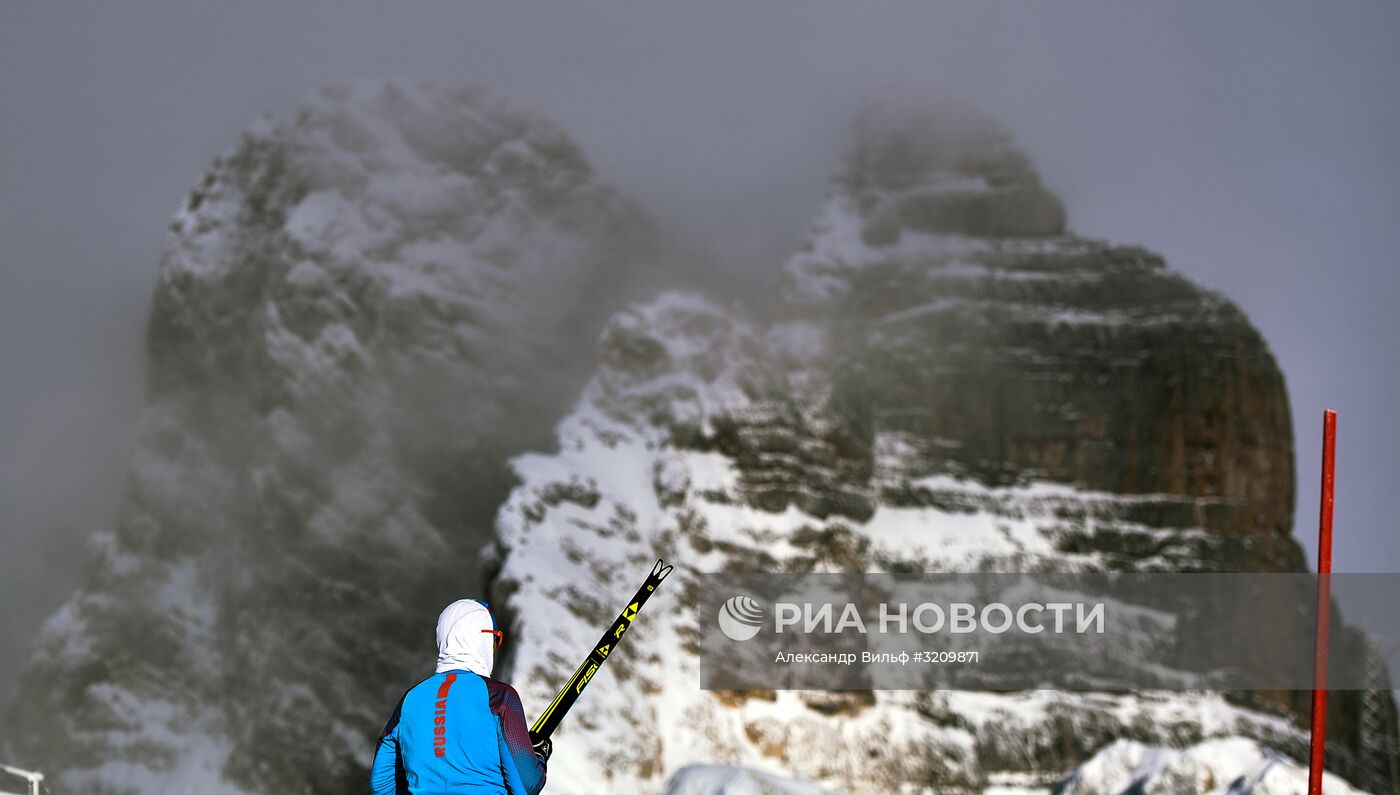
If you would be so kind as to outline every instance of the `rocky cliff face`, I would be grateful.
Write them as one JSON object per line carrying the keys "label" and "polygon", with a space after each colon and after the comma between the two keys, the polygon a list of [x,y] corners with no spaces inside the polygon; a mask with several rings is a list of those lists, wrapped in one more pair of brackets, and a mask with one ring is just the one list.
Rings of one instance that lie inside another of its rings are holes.
{"label": "rocky cliff face", "polygon": [[431,624],[438,608],[474,585],[477,553],[506,487],[501,461],[513,451],[537,443],[583,380],[597,326],[621,298],[620,287],[647,276],[633,265],[649,244],[650,226],[641,214],[595,177],[583,155],[559,129],[480,90],[364,85],[328,90],[288,124],[257,124],[205,176],[175,215],[148,325],[149,393],[125,500],[114,528],[96,539],[89,582],[46,626],[10,718],[16,749],[29,766],[61,773],[55,786],[72,793],[346,792],[362,790],[375,730],[400,692],[431,660]]}
{"label": "rocky cliff face", "polygon": [[[1168,270],[1160,257],[1143,249],[1110,245],[1065,234],[1065,214],[1003,132],[986,123],[903,116],[868,120],[803,253],[788,264],[786,290],[792,313],[831,326],[838,384],[860,384],[857,410],[869,418],[872,436],[896,437],[912,447],[906,475],[950,474],[997,486],[1039,479],[1123,495],[1169,495],[1158,516],[1141,515],[1146,525],[1206,528],[1214,534],[1263,541],[1287,537],[1292,525],[1293,457],[1288,402],[1280,371],[1256,330],[1231,302]],[[1276,559],[1202,560],[1210,566],[1296,570],[1302,565],[1289,542],[1276,550]]]}
{"label": "rocky cliff face", "polygon": [[[1172,746],[1241,734],[1297,756],[1305,742],[1287,716],[1287,697],[1258,712],[1203,694],[700,692],[694,639],[713,619],[690,610],[696,574],[709,571],[957,571],[962,570],[1299,571],[1303,558],[1291,538],[1292,440],[1283,378],[1262,339],[1232,303],[1170,271],[1151,252],[1082,239],[1066,232],[1063,209],[1001,132],[983,122],[950,122],[915,115],[868,120],[803,251],[789,262],[773,316],[754,321],[692,295],[670,294],[617,315],[602,336],[599,371],[558,431],[558,452],[517,458],[520,481],[498,519],[500,569],[492,588],[512,623],[511,669],[527,703],[545,703],[621,600],[656,556],[679,562],[678,572],[645,618],[645,635],[589,686],[589,708],[559,734],[550,785],[562,793],[656,792],[672,773],[694,763],[722,762],[854,793],[983,791],[1010,782],[1048,784],[1117,738]],[[682,792],[697,786],[690,771],[671,784]]]}

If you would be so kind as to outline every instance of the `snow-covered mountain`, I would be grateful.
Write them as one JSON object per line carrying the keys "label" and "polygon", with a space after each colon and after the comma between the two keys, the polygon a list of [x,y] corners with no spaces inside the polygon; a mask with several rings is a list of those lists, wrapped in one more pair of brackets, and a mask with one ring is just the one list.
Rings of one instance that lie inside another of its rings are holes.
{"label": "snow-covered mountain", "polygon": [[522,482],[503,510],[498,527],[503,562],[492,595],[505,598],[513,677],[527,704],[545,704],[655,557],[678,563],[677,571],[650,605],[624,649],[590,685],[587,704],[558,731],[550,785],[562,793],[651,792],[686,764],[720,762],[819,783],[847,793],[885,793],[929,786],[945,791],[980,791],[1000,772],[1061,774],[1120,736],[1163,745],[1215,736],[1249,735],[1300,752],[1303,736],[1282,717],[1238,708],[1220,695],[1145,694],[1134,696],[1039,692],[1008,695],[952,692],[926,693],[701,692],[695,636],[714,619],[688,610],[695,573],[709,571],[973,570],[1006,566],[1105,568],[1112,560],[1106,553],[1066,549],[1084,533],[1131,532],[1151,536],[1164,549],[1176,549],[1169,535],[1204,536],[1199,528],[1147,528],[1130,517],[1134,499],[1036,482],[999,488],[946,475],[909,476],[909,446],[887,438],[859,439],[833,410],[835,390],[830,380],[796,362],[811,350],[785,326],[765,332],[694,296],[671,294],[618,316],[604,334],[601,367],[579,407],[560,425],[559,452],[516,459]]}
{"label": "snow-covered mountain", "polygon": [[325,91],[288,123],[256,123],[191,192],[173,219],[148,324],[149,394],[125,498],[113,529],[95,538],[88,583],[47,623],[8,721],[18,760],[56,775],[55,790],[70,793],[361,792],[375,733],[403,689],[432,659],[432,624],[442,605],[480,587],[476,558],[508,486],[502,461],[512,452],[548,442],[548,430],[586,377],[596,331],[653,258],[650,221],[595,176],[582,153],[559,128],[481,90],[366,83]]}
{"label": "snow-covered mountain", "polygon": [[[1266,748],[1297,758],[1304,747],[1293,696],[1196,694],[701,692],[691,588],[704,571],[1301,570],[1303,558],[1291,537],[1292,443],[1284,381],[1260,336],[1231,302],[1174,274],[1151,252],[1082,239],[1066,231],[1064,209],[1002,132],[987,123],[916,114],[874,114],[864,122],[805,246],[783,268],[779,292],[753,313],[676,291],[654,296],[660,250],[647,218],[599,179],[563,131],[482,91],[370,84],[328,90],[288,123],[258,123],[191,193],[174,218],[148,328],[149,395],[121,515],[94,541],[88,582],[47,624],[7,721],[15,762],[47,771],[61,793],[362,793],[374,736],[398,694],[428,666],[436,611],[487,580],[509,638],[501,668],[536,713],[659,556],[679,566],[558,734],[548,791],[554,795],[959,792],[1118,792],[1151,779],[1161,792],[1207,768],[1211,793],[1226,775],[1270,774]],[[1365,743],[1343,733],[1334,760]]]}
{"label": "snow-covered mountain", "polygon": [[[1173,748],[1222,737],[1249,737],[1296,757],[1305,749],[1292,694],[1261,694],[1249,709],[1220,694],[701,692],[696,637],[714,618],[693,612],[697,573],[721,571],[1300,570],[1302,557],[1291,537],[1292,443],[1284,381],[1263,340],[1231,302],[1171,272],[1151,252],[1082,239],[1066,232],[1064,212],[1006,136],[989,123],[911,114],[868,118],[803,251],[790,260],[772,310],[758,320],[694,295],[670,293],[616,315],[601,337],[599,370],[558,430],[558,451],[516,458],[521,483],[499,514],[495,598],[503,599],[511,628],[513,677],[528,704],[546,703],[655,557],[679,566],[587,695],[588,704],[557,733],[550,788],[562,794],[659,791],[690,792],[713,778],[718,791],[788,791],[765,776],[789,777],[845,793],[993,791],[1003,780],[1053,782],[1115,740]],[[692,766],[716,763],[749,770],[749,775]]]}

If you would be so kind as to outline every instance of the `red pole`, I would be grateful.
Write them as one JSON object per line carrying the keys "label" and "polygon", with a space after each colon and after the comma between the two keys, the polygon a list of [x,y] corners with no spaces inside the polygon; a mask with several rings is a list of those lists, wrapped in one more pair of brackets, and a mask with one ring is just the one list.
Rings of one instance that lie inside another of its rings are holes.
{"label": "red pole", "polygon": [[1308,794],[1322,795],[1322,779],[1324,764],[1327,689],[1328,635],[1334,491],[1336,411],[1328,408],[1324,415],[1318,559],[1318,597],[1315,639],[1314,678],[1311,717],[1311,738]]}

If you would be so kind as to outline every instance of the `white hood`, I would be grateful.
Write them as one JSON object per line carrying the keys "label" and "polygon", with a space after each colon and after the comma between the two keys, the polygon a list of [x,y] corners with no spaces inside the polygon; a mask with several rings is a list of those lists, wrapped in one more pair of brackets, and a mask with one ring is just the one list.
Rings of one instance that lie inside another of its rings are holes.
{"label": "white hood", "polygon": [[437,625],[436,634],[438,650],[437,673],[452,670],[466,670],[487,677],[491,675],[494,665],[495,639],[489,631],[495,628],[494,621],[488,608],[480,602],[469,598],[454,602],[441,612]]}

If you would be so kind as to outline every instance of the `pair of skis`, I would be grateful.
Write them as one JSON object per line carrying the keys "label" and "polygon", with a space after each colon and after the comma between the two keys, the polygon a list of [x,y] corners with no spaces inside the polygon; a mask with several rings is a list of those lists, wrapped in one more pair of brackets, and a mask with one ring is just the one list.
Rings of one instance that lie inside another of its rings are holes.
{"label": "pair of skis", "polygon": [[659,559],[648,577],[616,620],[594,646],[574,673],[561,689],[530,729],[531,742],[537,744],[549,738],[597,672],[616,648],[636,617],[641,608],[673,568]]}

